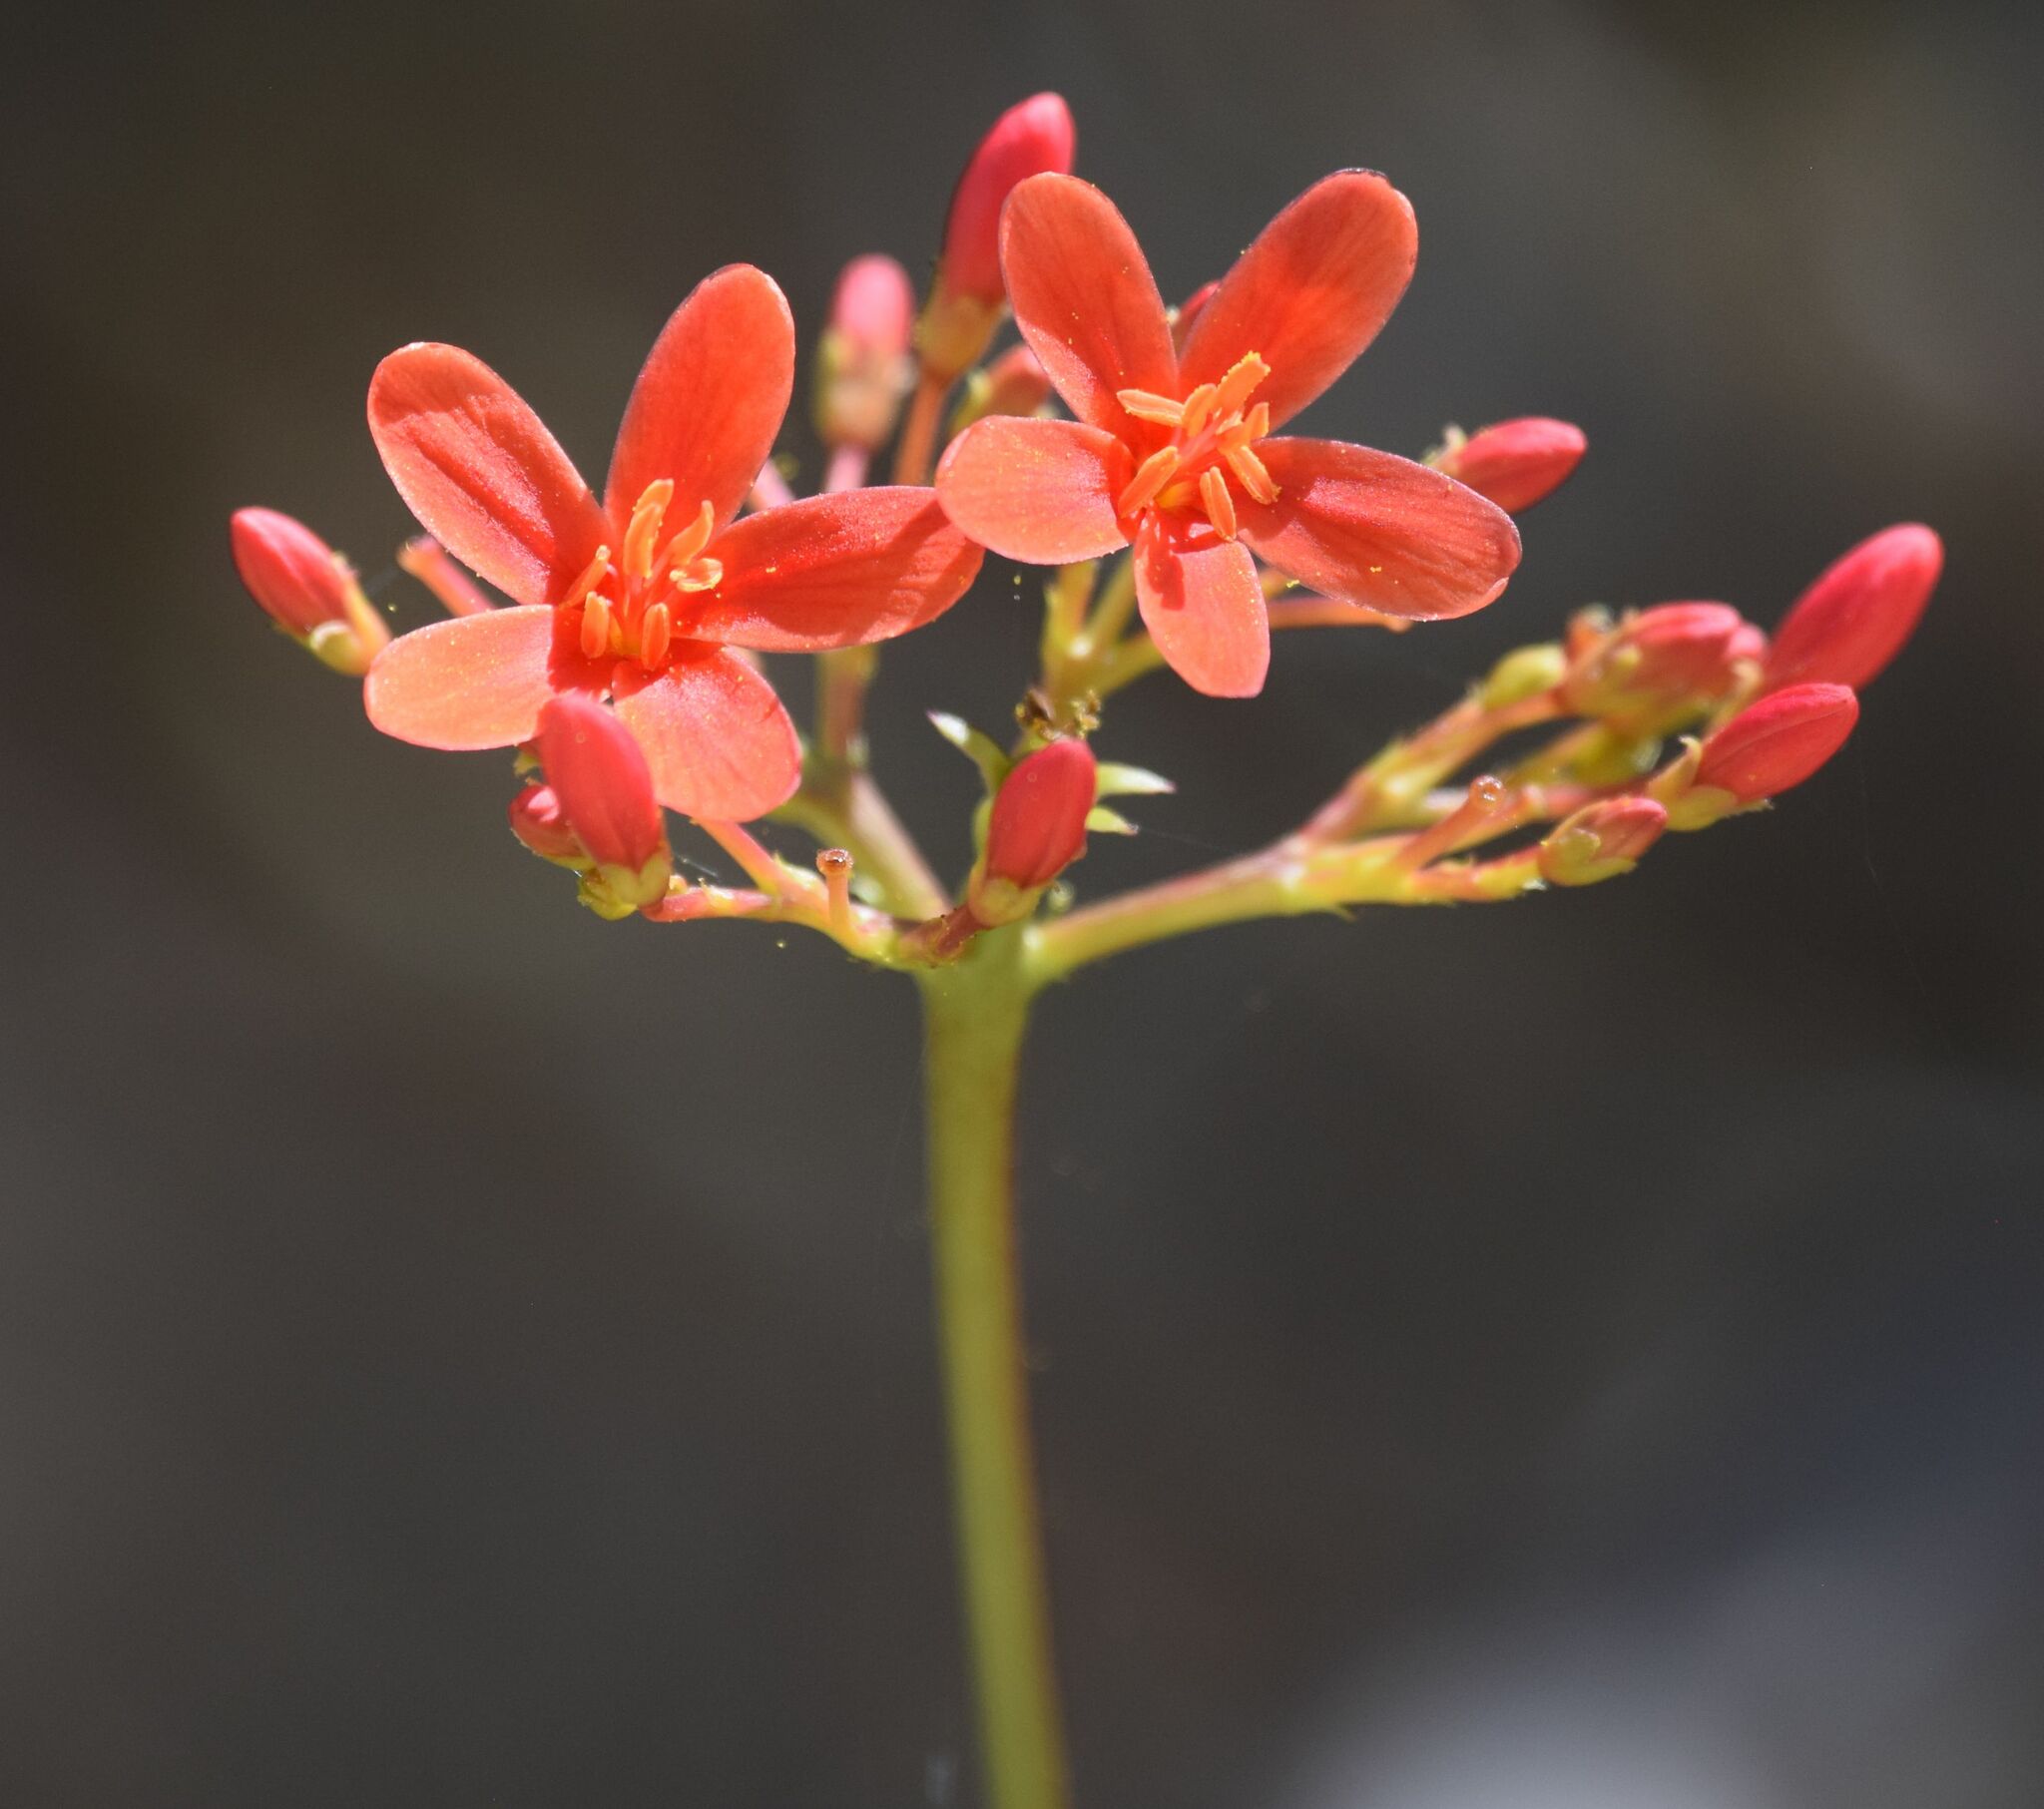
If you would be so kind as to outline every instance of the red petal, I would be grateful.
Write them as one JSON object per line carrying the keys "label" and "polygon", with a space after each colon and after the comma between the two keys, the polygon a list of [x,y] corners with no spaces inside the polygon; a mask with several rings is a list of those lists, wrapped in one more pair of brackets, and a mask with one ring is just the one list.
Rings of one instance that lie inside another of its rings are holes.
{"label": "red petal", "polygon": [[1346,170],[1320,180],[1281,211],[1233,267],[1194,321],[1180,366],[1186,391],[1201,383],[1219,380],[1243,355],[1259,353],[1272,370],[1252,399],[1269,404],[1274,422],[1287,420],[1327,388],[1379,332],[1409,282],[1416,260],[1418,231],[1409,203],[1379,175]]}
{"label": "red petal", "polygon": [[476,749],[510,745],[532,737],[540,711],[555,689],[550,671],[555,612],[546,607],[519,607],[432,624],[396,639],[377,656],[367,675],[363,697],[370,721],[384,733],[415,744],[444,749]]}
{"label": "red petal", "polygon": [[763,815],[786,800],[799,783],[799,744],[792,724],[768,682],[738,656],[723,649],[699,644],[688,647],[659,676],[621,678],[615,691],[618,711],[646,755],[660,803],[695,818],[742,822]]}
{"label": "red petal", "polygon": [[606,487],[606,509],[621,533],[642,493],[656,479],[674,480],[673,527],[682,528],[708,499],[720,526],[733,520],[764,463],[770,454],[791,396],[795,331],[786,299],[771,278],[750,264],[727,265],[701,282],[668,320],[640,372],[619,432]]}
{"label": "red petal", "polygon": [[1113,504],[1134,476],[1134,462],[1126,445],[1111,432],[1073,422],[1016,417],[991,417],[972,426],[949,446],[936,474],[937,495],[950,519],[977,541],[1008,558],[1035,564],[1061,564],[1105,555],[1128,544]]}
{"label": "red petal", "polygon": [[1157,511],[1149,511],[1139,530],[1134,563],[1142,619],[1168,664],[1197,690],[1216,696],[1250,696],[1261,691],[1270,663],[1267,604],[1250,553],[1239,541],[1206,540],[1191,546],[1182,527]]}
{"label": "red petal", "polygon": [[1912,636],[1941,574],[1944,550],[1937,534],[1919,523],[1891,527],[1850,550],[1815,579],[1781,625],[1767,658],[1767,678],[1770,689],[1793,682],[1824,681],[1862,687],[1880,674]]}
{"label": "red petal", "polygon": [[1011,193],[1001,219],[1002,261],[1016,322],[1065,401],[1084,422],[1119,433],[1131,424],[1115,393],[1129,387],[1177,396],[1177,363],[1162,299],[1140,246],[1122,216],[1097,188],[1067,175],[1041,174],[1019,184]]}
{"label": "red petal", "polygon": [[811,652],[888,640],[934,619],[962,596],[978,573],[984,553],[944,516],[934,491],[926,487],[879,487],[806,499],[748,517],[712,542],[711,553],[725,568],[725,579],[713,593],[684,602],[684,624],[690,637],[770,652]]}
{"label": "red petal", "polygon": [[558,588],[573,582],[608,534],[603,514],[569,459],[526,403],[489,367],[465,351],[442,344],[413,344],[386,356],[371,379],[368,422],[386,471],[417,519],[455,557],[522,605],[559,602]]}
{"label": "red petal", "polygon": [[1439,471],[1378,451],[1340,442],[1271,438],[1255,448],[1280,492],[1275,504],[1260,505],[1246,499],[1237,506],[1241,533],[1262,558],[1302,583],[1346,602],[1401,617],[1421,620],[1457,617],[1481,608],[1499,596],[1520,557],[1520,539],[1508,515]]}

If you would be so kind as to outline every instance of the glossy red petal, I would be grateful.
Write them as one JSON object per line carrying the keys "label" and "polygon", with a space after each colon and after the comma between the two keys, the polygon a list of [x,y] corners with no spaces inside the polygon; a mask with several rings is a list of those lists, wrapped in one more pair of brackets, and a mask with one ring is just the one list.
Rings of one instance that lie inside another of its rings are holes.
{"label": "glossy red petal", "polygon": [[1097,763],[1083,740],[1061,738],[1020,759],[1004,779],[990,811],[983,868],[989,878],[1003,880],[1026,892],[1045,886],[1086,852],[1086,821],[1097,800]]}
{"label": "glossy red petal", "polygon": [[231,517],[231,554],[244,585],[266,614],[296,636],[308,636],[325,623],[346,620],[348,579],[344,565],[319,537],[294,518],[263,508],[243,508]]}
{"label": "glossy red petal", "polygon": [[1721,788],[1747,803],[1769,798],[1804,782],[1834,754],[1850,734],[1858,715],[1857,698],[1848,686],[1833,683],[1799,683],[1772,693],[1747,708],[1705,741],[1694,780],[1695,786]]}
{"label": "glossy red petal", "polygon": [[621,678],[615,692],[618,711],[645,753],[661,804],[699,819],[745,822],[784,803],[799,781],[799,743],[792,723],[766,679],[734,653],[702,643],[685,648],[662,674]]}
{"label": "glossy red petal", "polygon": [[751,265],[735,263],[704,279],[668,320],[638,376],[619,433],[606,486],[605,506],[619,533],[648,484],[667,478],[675,483],[672,525],[683,527],[708,499],[720,525],[734,519],[762,466],[770,455],[792,392],[795,329],[784,295],[768,275]]}
{"label": "glossy red petal", "polygon": [[1001,222],[1002,262],[1016,322],[1061,396],[1082,421],[1119,433],[1132,424],[1115,396],[1123,388],[1177,395],[1177,366],[1164,304],[1139,244],[1123,217],[1096,187],[1069,176],[1044,173],[1019,184],[1009,197]]}
{"label": "glossy red petal", "polygon": [[717,590],[686,601],[682,625],[691,637],[768,652],[812,652],[887,640],[920,626],[948,609],[971,586],[984,552],[947,519],[931,488],[879,487],[809,498],[747,517],[713,542],[710,550],[726,572]]}
{"label": "glossy red petal", "polygon": [[1413,620],[1449,618],[1472,613],[1499,596],[1520,558],[1517,530],[1503,511],[1438,471],[1383,452],[1339,442],[1272,438],[1255,449],[1280,491],[1274,504],[1238,503],[1241,534],[1262,558],[1302,583],[1345,602]]}
{"label": "glossy red petal", "polygon": [[1220,379],[1243,356],[1257,352],[1272,369],[1253,398],[1270,406],[1274,424],[1288,419],[1324,391],[1374,338],[1398,302],[1416,265],[1417,228],[1409,202],[1373,172],[1345,171],[1324,178],[1295,199],[1267,226],[1200,309],[1186,340],[1181,366],[1185,388]]}
{"label": "glossy red petal", "polygon": [[1168,664],[1195,689],[1216,696],[1250,696],[1261,691],[1268,670],[1270,653],[1267,605],[1252,558],[1242,542],[1190,538],[1181,526],[1154,510],[1145,515],[1136,542],[1135,569],[1141,618]]}
{"label": "glossy red petal", "polygon": [[1002,204],[1020,181],[1042,172],[1070,172],[1074,161],[1076,129],[1066,101],[1049,91],[1031,97],[1004,112],[975,149],[955,189],[947,215],[940,266],[944,285],[952,291],[994,305],[1002,298],[1002,276],[998,256],[998,228]]}
{"label": "glossy red petal", "polygon": [[530,738],[555,687],[550,668],[555,612],[545,607],[518,607],[431,624],[392,641],[371,664],[364,686],[364,704],[371,723],[386,734],[418,745],[455,750],[507,746]]}
{"label": "glossy red petal", "polygon": [[1524,417],[1485,427],[1432,461],[1440,469],[1510,513],[1521,513],[1546,497],[1571,475],[1587,449],[1586,435],[1572,423],[1544,417]]}
{"label": "glossy red petal", "polygon": [[662,854],[667,846],[663,817],[655,796],[648,762],[630,730],[615,713],[591,696],[569,694],[552,696],[541,708],[537,737],[538,749],[547,779],[574,834],[593,861],[638,873]]}
{"label": "glossy red petal", "polygon": [[603,514],[575,467],[528,405],[487,364],[454,346],[421,343],[402,348],[384,359],[372,378],[367,409],[371,434],[393,483],[420,523],[457,559],[521,604],[552,603],[587,565],[608,532]]}
{"label": "glossy red petal", "polygon": [[949,446],[936,474],[936,492],[948,517],[975,540],[1008,558],[1034,564],[1061,564],[1105,555],[1129,544],[1116,515],[1115,501],[1134,476],[1134,461],[1126,445],[1111,432],[1074,422],[1005,416],[991,417],[972,426]]}

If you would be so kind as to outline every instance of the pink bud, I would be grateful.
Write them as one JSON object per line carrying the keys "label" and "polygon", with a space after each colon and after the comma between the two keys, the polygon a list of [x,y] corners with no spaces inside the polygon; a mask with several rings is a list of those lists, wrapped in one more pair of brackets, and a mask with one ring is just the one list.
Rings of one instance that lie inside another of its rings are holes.
{"label": "pink bud", "polygon": [[1522,512],[1549,495],[1572,473],[1588,446],[1582,430],[1569,422],[1543,417],[1524,417],[1489,426],[1436,456],[1435,466],[1509,513]]}
{"label": "pink bud", "polygon": [[316,534],[289,516],[262,508],[245,508],[235,513],[230,524],[233,557],[243,583],[262,609],[283,628],[303,640],[326,623],[347,622],[346,596],[350,577],[344,564]]}
{"label": "pink bud", "polygon": [[991,415],[1031,415],[1049,399],[1051,386],[1042,364],[1027,344],[1016,343],[986,369],[987,387],[981,413]]}
{"label": "pink bud", "polygon": [[819,435],[827,446],[854,446],[869,451],[879,446],[892,430],[902,395],[912,376],[907,356],[913,324],[914,298],[907,272],[891,257],[872,253],[852,260],[840,273],[821,347],[816,388],[816,420]]}
{"label": "pink bud", "polygon": [[1706,602],[1662,605],[1627,616],[1610,633],[1581,639],[1562,692],[1568,707],[1580,714],[1652,726],[1724,696],[1738,679],[1740,663],[1757,659],[1765,647],[1763,636],[1728,605]]}
{"label": "pink bud", "polygon": [[973,153],[953,194],[947,218],[940,268],[943,285],[953,294],[995,305],[1006,294],[998,254],[998,225],[1002,208],[1012,188],[1028,177],[1045,172],[1070,173],[1074,162],[1076,128],[1065,100],[1049,91],[1024,100],[1001,115]]}
{"label": "pink bud", "polygon": [[613,892],[635,907],[666,894],[669,859],[664,823],[644,754],[623,721],[591,697],[566,692],[550,698],[541,711],[537,739],[539,755],[566,822]]}
{"label": "pink bud", "polygon": [[1943,547],[1935,532],[1919,523],[1893,526],[1859,544],[1827,568],[1802,595],[1779,628],[1767,660],[1766,675],[1770,688],[1800,682],[1818,681],[1862,687],[1885,668],[1911,637],[1942,571]]}
{"label": "pink bud", "polygon": [[531,785],[511,800],[508,811],[511,831],[530,851],[553,863],[584,871],[592,864],[566,819],[557,794],[551,786]]}
{"label": "pink bud", "polygon": [[1801,683],[1774,692],[1745,709],[1704,742],[1694,782],[1697,787],[1716,787],[1748,804],[1772,797],[1804,782],[1832,756],[1848,737],[1859,712],[1856,698],[1850,687],[1832,683]]}
{"label": "pink bud", "polygon": [[1603,800],[1586,806],[1569,816],[1540,844],[1539,861],[1542,877],[1556,885],[1580,885],[1593,883],[1628,872],[1669,826],[1668,812],[1660,803],[1649,797],[1629,796]]}
{"label": "pink bud", "polygon": [[1095,758],[1084,741],[1061,738],[1026,756],[1007,775],[993,804],[986,841],[985,871],[989,879],[1004,881],[1025,893],[1045,886],[1085,852],[1086,820],[1095,803],[1097,775]]}
{"label": "pink bud", "polygon": [[904,266],[888,255],[873,253],[854,258],[841,270],[832,300],[829,325],[863,351],[895,358],[907,352],[915,304],[910,280]]}

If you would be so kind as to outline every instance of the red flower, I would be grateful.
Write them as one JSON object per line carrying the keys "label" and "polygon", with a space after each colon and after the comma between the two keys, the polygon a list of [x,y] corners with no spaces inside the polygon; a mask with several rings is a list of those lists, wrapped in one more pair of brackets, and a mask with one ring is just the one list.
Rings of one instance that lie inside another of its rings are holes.
{"label": "red flower", "polygon": [[984,861],[987,877],[1027,892],[1042,888],[1085,852],[1087,819],[1096,802],[1097,768],[1094,756],[1083,740],[1061,739],[1048,744],[1020,760],[1005,777],[991,809]]}
{"label": "red flower", "polygon": [[1862,687],[1885,668],[1913,633],[1942,572],[1943,548],[1936,532],[1919,524],[1905,524],[1882,531],[1845,553],[1811,584],[1779,628],[1767,657],[1766,676],[1770,688],[1815,680]]}
{"label": "red flower", "polygon": [[1656,606],[1628,616],[1606,634],[1582,636],[1582,645],[1571,647],[1571,667],[1563,685],[1563,701],[1575,712],[1649,730],[1727,695],[1739,680],[1741,668],[1761,658],[1766,638],[1729,606],[1706,601]]}
{"label": "red flower", "polygon": [[1492,425],[1448,446],[1431,462],[1513,515],[1524,511],[1545,498],[1571,475],[1586,451],[1587,440],[1579,426],[1545,417],[1524,417]]}
{"label": "red flower", "polygon": [[414,344],[379,365],[369,395],[369,425],[390,477],[419,520],[451,553],[522,606],[432,625],[396,640],[371,668],[364,695],[372,722],[399,739],[448,750],[499,747],[531,738],[546,700],[558,692],[609,693],[646,756],[660,803],[696,817],[744,821],[778,806],[798,784],[798,739],[771,686],[734,648],[802,653],[885,640],[931,620],[969,588],[982,554],[946,521],[930,490],[895,486],[811,499],[735,520],[782,422],[792,385],[793,325],[779,288],[756,267],[734,264],[704,280],[667,323],[638,378],[618,438],[601,506],[532,410],[487,365],[451,345]]}
{"label": "red flower", "polygon": [[1266,436],[1324,391],[1374,336],[1403,292],[1416,256],[1416,230],[1407,202],[1377,175],[1345,171],[1321,180],[1277,217],[1198,311],[1180,355],[1146,259],[1125,221],[1101,192],[1069,176],[1037,175],[1014,189],[1002,218],[1002,258],[1015,319],[1077,421],[990,418],[971,427],[947,450],[936,481],[945,510],[965,532],[1008,558],[1057,565],[1134,546],[1142,618],[1165,658],[1196,688],[1215,695],[1252,695],[1262,687],[1270,657],[1267,609],[1251,550],[1302,583],[1343,601],[1406,619],[1461,616],[1495,599],[1519,560],[1519,537],[1505,513],[1438,471],[1382,452],[1337,442]]}
{"label": "red flower", "polygon": [[276,626],[335,670],[352,677],[360,677],[390,638],[386,627],[363,596],[349,564],[313,532],[289,516],[262,508],[244,508],[231,517],[231,545],[236,568],[246,588]]}

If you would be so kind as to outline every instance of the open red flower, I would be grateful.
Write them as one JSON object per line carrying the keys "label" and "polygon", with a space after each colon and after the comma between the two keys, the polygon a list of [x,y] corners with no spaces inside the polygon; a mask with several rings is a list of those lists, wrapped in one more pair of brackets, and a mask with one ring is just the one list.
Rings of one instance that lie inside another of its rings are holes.
{"label": "open red flower", "polygon": [[387,470],[406,503],[440,544],[521,606],[435,624],[402,637],[377,657],[364,691],[370,720],[396,738],[447,750],[506,746],[532,738],[546,700],[559,691],[611,696],[647,758],[661,804],[701,819],[748,820],[777,806],[798,783],[798,738],[771,686],[735,649],[806,653],[888,639],[936,617],[968,589],[983,555],[946,519],[929,488],[887,487],[814,498],[735,519],[780,427],[792,388],[793,322],[779,288],[757,267],[733,264],[705,279],[668,321],[640,373],[621,427],[601,505],[533,411],[487,365],[451,345],[412,344],[386,357],[371,382],[368,421]]}
{"label": "open red flower", "polygon": [[1180,353],[1143,252],[1122,216],[1099,190],[1067,175],[1037,175],[1014,188],[1002,216],[1002,259],[1014,316],[1076,421],[987,418],[951,445],[936,477],[950,519],[987,547],[1023,563],[1064,564],[1133,546],[1142,619],[1168,662],[1196,688],[1215,695],[1256,694],[1269,667],[1269,618],[1253,555],[1326,595],[1385,614],[1422,620],[1466,615],[1496,598],[1519,560],[1519,537],[1506,513],[1439,471],[1383,452],[1333,441],[1267,436],[1323,392],[1374,337],[1404,290],[1416,258],[1416,228],[1408,203],[1378,175],[1348,170],[1319,181],[1278,215],[1197,312]]}

